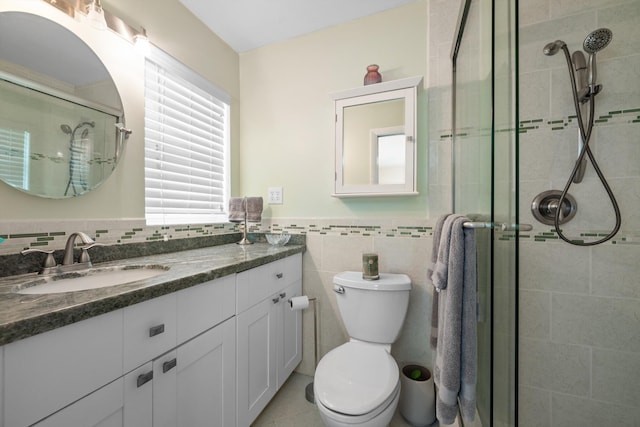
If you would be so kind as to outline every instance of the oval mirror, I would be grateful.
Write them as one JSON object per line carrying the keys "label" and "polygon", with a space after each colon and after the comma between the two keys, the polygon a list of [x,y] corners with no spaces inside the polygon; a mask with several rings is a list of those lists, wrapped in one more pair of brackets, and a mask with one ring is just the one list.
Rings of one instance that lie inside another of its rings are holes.
{"label": "oval mirror", "polygon": [[122,102],[112,78],[104,65],[88,45],[65,27],[39,16],[21,12],[1,12],[0,17],[0,180],[15,188],[33,195],[50,198],[76,197],[94,189],[107,179],[116,167],[122,144],[124,117]]}

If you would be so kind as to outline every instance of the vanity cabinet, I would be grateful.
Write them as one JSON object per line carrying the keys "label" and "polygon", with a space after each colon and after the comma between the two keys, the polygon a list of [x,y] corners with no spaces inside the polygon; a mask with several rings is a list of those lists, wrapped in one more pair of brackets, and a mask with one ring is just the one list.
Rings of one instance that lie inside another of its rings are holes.
{"label": "vanity cabinet", "polygon": [[299,254],[241,273],[237,274],[237,313],[237,382],[238,427],[248,427],[264,408],[300,361],[302,357],[301,334],[301,311],[291,311],[288,301],[292,297],[302,295],[302,270],[301,255]]}
{"label": "vanity cabinet", "polygon": [[[103,427],[120,426],[137,427],[181,424],[162,424],[172,411],[182,413],[196,401],[204,418],[216,409],[215,417],[225,417],[217,424],[211,424],[208,417],[207,425],[235,425],[235,373],[235,349],[235,275],[219,279],[166,295],[9,344],[5,346],[5,369],[12,374],[5,376],[4,425],[14,427],[29,426],[39,421],[37,427],[99,426]],[[165,411],[164,415],[153,418],[155,407]],[[194,421],[186,425],[205,425]]]}
{"label": "vanity cabinet", "polygon": [[8,344],[0,348],[0,410],[0,427],[176,427],[249,426],[301,360],[301,311],[291,311],[288,300],[302,292],[302,254],[297,254],[253,269],[194,286]]}

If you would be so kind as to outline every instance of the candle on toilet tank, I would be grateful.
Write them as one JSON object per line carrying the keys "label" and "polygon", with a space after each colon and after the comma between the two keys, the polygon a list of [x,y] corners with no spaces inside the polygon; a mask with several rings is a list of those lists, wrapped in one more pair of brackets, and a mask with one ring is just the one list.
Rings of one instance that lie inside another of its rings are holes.
{"label": "candle on toilet tank", "polygon": [[374,253],[365,253],[362,258],[363,276],[364,280],[375,280],[379,279],[378,262],[378,255]]}

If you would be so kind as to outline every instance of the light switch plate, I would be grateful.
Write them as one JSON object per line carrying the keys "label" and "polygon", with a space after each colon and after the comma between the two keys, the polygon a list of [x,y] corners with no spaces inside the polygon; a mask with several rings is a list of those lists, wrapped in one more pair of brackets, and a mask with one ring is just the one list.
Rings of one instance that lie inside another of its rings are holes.
{"label": "light switch plate", "polygon": [[283,194],[282,187],[269,187],[268,190],[268,203],[271,204],[283,204]]}

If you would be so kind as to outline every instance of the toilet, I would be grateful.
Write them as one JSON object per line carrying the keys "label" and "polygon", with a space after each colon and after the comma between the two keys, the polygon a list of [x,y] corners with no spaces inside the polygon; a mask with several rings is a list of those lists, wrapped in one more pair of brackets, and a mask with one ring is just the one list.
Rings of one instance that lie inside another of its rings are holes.
{"label": "toilet", "polygon": [[319,362],[314,377],[314,392],[316,404],[325,425],[331,427],[386,427],[390,423],[398,403],[400,392],[400,377],[398,365],[390,353],[392,343],[397,339],[406,315],[411,287],[411,280],[407,275],[382,273],[378,280],[364,280],[361,272],[346,271],[334,276],[333,287],[342,319],[350,337],[348,342],[330,351]]}

